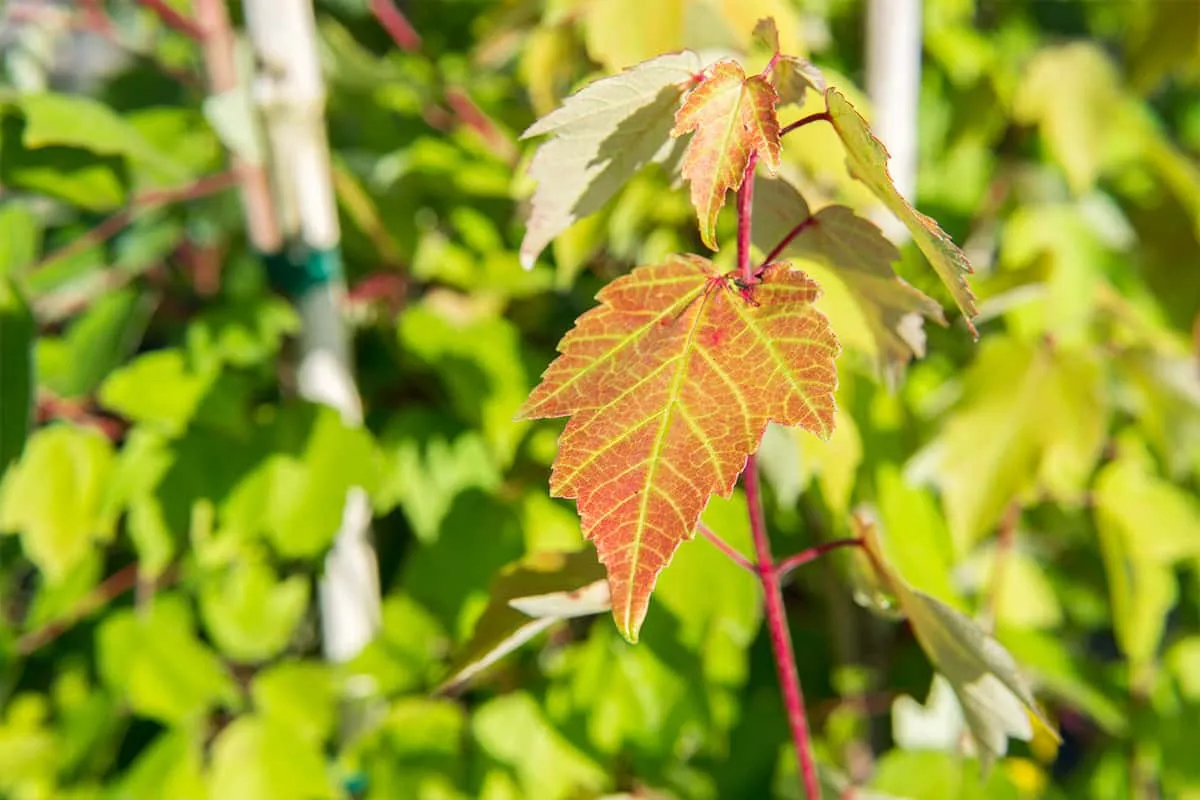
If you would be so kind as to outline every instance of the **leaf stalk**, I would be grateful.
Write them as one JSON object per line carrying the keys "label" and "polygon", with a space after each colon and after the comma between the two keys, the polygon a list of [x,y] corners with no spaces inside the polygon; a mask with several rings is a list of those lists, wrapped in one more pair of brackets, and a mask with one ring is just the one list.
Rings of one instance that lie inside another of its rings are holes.
{"label": "leaf stalk", "polygon": [[818,121],[833,122],[828,111],[823,111],[808,115],[784,127],[780,131],[781,137],[793,131]]}

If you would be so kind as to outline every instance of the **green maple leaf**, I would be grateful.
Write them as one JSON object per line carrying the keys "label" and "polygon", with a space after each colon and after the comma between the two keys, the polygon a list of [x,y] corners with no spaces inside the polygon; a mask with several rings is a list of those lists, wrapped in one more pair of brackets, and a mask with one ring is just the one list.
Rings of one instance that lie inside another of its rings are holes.
{"label": "green maple leaf", "polygon": [[541,251],[557,236],[578,220],[599,210],[634,174],[650,163],[661,163],[670,156],[676,145],[669,135],[680,100],[701,65],[696,54],[687,51],[658,57],[616,75],[594,82],[565,100],[561,107],[542,118],[523,133],[521,139],[544,135],[551,136],[537,148],[528,173],[537,182],[526,232],[519,251],[523,266],[530,269]]}
{"label": "green maple leaf", "polygon": [[759,284],[744,289],[704,258],[676,255],[662,264],[640,267],[601,290],[599,306],[585,313],[559,344],[560,356],[551,364],[520,413],[523,418],[571,417],[561,437],[550,483],[553,495],[577,499],[584,536],[594,542],[607,571],[616,623],[627,639],[635,642],[657,577],[681,542],[691,537],[710,495],[729,496],[748,456],[756,450],[769,421],[801,426],[826,438],[833,424],[838,344],[826,320],[812,305],[820,290],[810,278],[782,263],[761,270]]}
{"label": "green maple leaf", "polygon": [[825,94],[830,121],[846,149],[848,166],[852,175],[867,186],[908,229],[917,245],[945,284],[964,315],[968,328],[977,336],[972,320],[977,314],[976,303],[964,276],[974,272],[965,255],[934,220],[918,212],[896,189],[887,170],[888,153],[883,145],[871,132],[867,124],[841,92],[831,86]]}
{"label": "green maple leaf", "polygon": [[1108,422],[1100,364],[1084,352],[1033,345],[1006,338],[992,338],[984,344],[976,361],[964,379],[963,399],[946,421],[938,438],[915,458],[916,472],[930,472],[940,486],[952,537],[959,553],[964,553],[998,522],[1008,505],[1033,490],[1043,491],[1063,503],[1080,496],[1099,456]]}
{"label": "green maple leaf", "polygon": [[1059,742],[1059,737],[1039,708],[1028,685],[1008,651],[964,614],[908,584],[889,564],[877,528],[861,515],[853,518],[858,534],[863,538],[865,553],[875,577],[883,590],[895,598],[898,609],[910,622],[914,635],[937,673],[948,683],[961,706],[967,727],[985,770],[996,758],[1006,753],[1008,737],[1028,741],[1033,738],[1033,721],[1037,721]]}
{"label": "green maple leaf", "polygon": [[826,81],[820,69],[805,59],[781,53],[777,27],[773,18],[765,18],[758,21],[753,32],[753,38],[771,52],[775,57],[775,63],[771,72],[771,78],[778,95],[778,101],[780,105],[792,103],[802,107],[808,88],[824,95],[827,88]]}
{"label": "green maple leaf", "polygon": [[944,325],[945,317],[938,303],[895,275],[892,265],[901,256],[876,225],[843,206],[828,206],[812,216],[800,192],[787,181],[760,178],[756,183],[754,198],[752,240],[763,252],[771,252],[798,224],[804,227],[778,255],[826,264],[848,288],[875,343],[879,362],[886,373],[895,374],[914,356],[923,357],[925,340],[922,319],[927,318]]}
{"label": "green maple leaf", "polygon": [[676,123],[670,134],[680,136],[694,132],[683,158],[682,173],[691,186],[691,199],[699,218],[701,238],[710,249],[717,250],[715,230],[717,216],[724,203],[727,191],[740,189],[751,155],[756,153],[772,172],[778,169],[780,158],[779,123],[775,112],[778,96],[773,86],[760,75],[747,78],[740,64],[732,61],[719,61],[710,68],[701,82],[688,94],[676,115]]}

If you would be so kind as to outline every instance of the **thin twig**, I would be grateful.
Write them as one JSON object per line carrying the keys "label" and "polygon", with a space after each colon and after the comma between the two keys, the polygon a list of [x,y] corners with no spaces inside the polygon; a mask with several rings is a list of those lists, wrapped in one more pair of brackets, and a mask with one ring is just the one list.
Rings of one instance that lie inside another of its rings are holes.
{"label": "thin twig", "polygon": [[828,111],[824,111],[811,114],[796,121],[786,126],[779,131],[781,137],[793,131],[815,122],[820,121],[832,122],[831,116]]}
{"label": "thin twig", "polygon": [[844,547],[860,547],[864,544],[862,538],[845,538],[824,543],[811,547],[799,553],[782,560],[775,565],[775,572],[778,578],[782,578],[797,568],[806,564],[833,550]]}
{"label": "thin twig", "polygon": [[772,250],[765,258],[760,269],[772,263],[797,236],[809,227],[816,224],[816,220],[815,216],[810,215],[791,229]]}
{"label": "thin twig", "polygon": [[218,193],[236,184],[237,177],[233,172],[227,171],[203,177],[183,187],[145,192],[135,198],[129,207],[109,217],[88,231],[62,247],[48,254],[32,267],[30,271],[35,271],[51,263],[83,252],[106,241],[119,233],[138,216],[147,211],[164,205],[196,199]]}
{"label": "thin twig", "polygon": [[754,574],[758,574],[757,566],[724,540],[710,528],[701,522],[698,527],[699,532],[735,563],[739,566]]}
{"label": "thin twig", "polygon": [[[139,580],[138,564],[130,564],[107,578],[82,599],[72,612],[22,636],[17,640],[16,647],[17,652],[23,655],[28,655],[56,640],[82,620],[86,618],[136,586]],[[174,581],[176,574],[175,569],[167,569],[156,582],[157,585],[164,585]]]}
{"label": "thin twig", "polygon": [[377,20],[399,47],[406,52],[416,52],[421,46],[422,41],[420,35],[403,14],[391,0],[371,0],[370,8]]}
{"label": "thin twig", "polygon": [[199,24],[179,13],[163,0],[136,0],[139,4],[155,14],[166,26],[196,41],[202,40],[205,36],[205,32]]}
{"label": "thin twig", "polygon": [[821,797],[806,716],[804,700],[785,611],[778,569],[773,560],[763,513],[756,458],[751,455],[742,476],[750,513],[751,529],[756,548],[759,578],[763,588],[765,611],[776,667],[805,796],[809,800],[817,800]]}

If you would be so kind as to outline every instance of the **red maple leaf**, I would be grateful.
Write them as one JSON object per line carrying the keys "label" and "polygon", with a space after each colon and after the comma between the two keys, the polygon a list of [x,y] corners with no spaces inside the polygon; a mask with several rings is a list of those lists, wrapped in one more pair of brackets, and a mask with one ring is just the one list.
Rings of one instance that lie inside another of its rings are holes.
{"label": "red maple leaf", "polygon": [[782,263],[765,267],[754,287],[744,288],[705,258],[676,255],[662,264],[639,267],[599,292],[600,305],[584,314],[559,344],[559,355],[518,415],[524,418],[571,417],[561,438],[551,480],[551,493],[577,501],[585,537],[593,541],[608,572],[614,616],[623,635],[635,642],[657,577],[681,542],[691,537],[709,497],[716,492],[728,498],[748,458],[757,448],[769,421],[801,426],[825,438],[833,428],[838,343],[825,317],[812,306],[820,290],[810,278]]}
{"label": "red maple leaf", "polygon": [[695,131],[682,161],[682,174],[691,183],[691,198],[699,218],[701,238],[710,249],[717,250],[715,230],[717,216],[724,203],[727,192],[740,188],[751,155],[757,152],[761,161],[774,173],[780,164],[780,130],[775,108],[778,100],[775,88],[764,78],[758,75],[747,78],[741,66],[734,61],[722,61],[715,64],[697,87],[688,94],[676,115],[672,136],[679,136]]}

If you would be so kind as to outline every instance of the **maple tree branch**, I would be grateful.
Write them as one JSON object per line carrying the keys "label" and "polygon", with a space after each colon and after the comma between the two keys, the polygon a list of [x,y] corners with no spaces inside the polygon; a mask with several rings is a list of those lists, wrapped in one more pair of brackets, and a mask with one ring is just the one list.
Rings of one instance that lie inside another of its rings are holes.
{"label": "maple tree branch", "polygon": [[205,32],[197,23],[175,10],[164,0],[137,0],[138,4],[152,12],[168,27],[182,34],[195,41],[201,41],[205,36]]}
{"label": "maple tree branch", "polygon": [[816,223],[815,216],[810,215],[791,229],[772,250],[765,258],[760,269],[772,263],[787,246],[801,233],[806,229]]}
{"label": "maple tree branch", "polygon": [[744,283],[748,285],[755,283],[757,279],[752,271],[750,261],[751,225],[751,213],[754,185],[754,176],[758,158],[757,152],[752,152],[748,160],[737,198],[738,228],[737,237],[737,264]]}
{"label": "maple tree branch", "polygon": [[235,185],[237,178],[234,172],[228,171],[206,176],[180,188],[148,191],[136,197],[129,207],[107,218],[85,233],[42,258],[30,271],[35,271],[51,263],[87,250],[102,243],[115,236],[131,223],[139,214],[156,207],[203,197],[220,192]]}
{"label": "maple tree branch", "polygon": [[808,115],[786,126],[779,131],[781,137],[793,131],[815,122],[820,121],[832,122],[831,117],[828,111],[823,111]]}
{"label": "maple tree branch", "polygon": [[817,800],[821,797],[806,717],[805,706],[785,611],[778,568],[773,560],[764,517],[756,458],[752,455],[748,459],[743,477],[757,559],[757,570],[764,594],[765,613],[783,699],[805,795],[808,800]]}
{"label": "maple tree branch", "polygon": [[379,23],[386,31],[398,47],[407,52],[415,52],[420,48],[422,41],[419,34],[404,15],[391,0],[371,0],[370,7],[373,14]]}
{"label": "maple tree branch", "polygon": [[758,570],[757,566],[724,540],[710,528],[701,522],[698,526],[699,532],[736,564],[750,572],[757,574]]}
{"label": "maple tree branch", "polygon": [[775,572],[778,578],[782,578],[797,568],[808,563],[833,550],[844,547],[863,547],[863,539],[855,537],[840,539],[816,545],[794,555],[782,560],[775,565]]}
{"label": "maple tree branch", "polygon": [[[22,636],[16,641],[16,651],[23,655],[28,655],[56,640],[79,622],[145,581],[139,578],[138,564],[134,563],[123,568],[110,576],[88,593],[68,614]],[[177,576],[176,569],[170,568],[153,584],[164,585],[173,582]]]}

